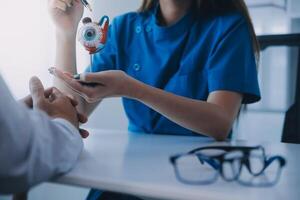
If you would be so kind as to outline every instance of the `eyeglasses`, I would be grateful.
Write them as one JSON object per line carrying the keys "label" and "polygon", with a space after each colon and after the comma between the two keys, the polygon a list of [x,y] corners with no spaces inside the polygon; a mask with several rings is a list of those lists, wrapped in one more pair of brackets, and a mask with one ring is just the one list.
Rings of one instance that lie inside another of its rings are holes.
{"label": "eyeglasses", "polygon": [[250,147],[240,146],[208,146],[195,149],[187,153],[175,155],[170,157],[170,161],[174,168],[177,179],[184,183],[197,185],[214,183],[220,175],[225,181],[231,182],[232,181],[236,181],[241,184],[247,186],[251,186],[266,187],[275,185],[278,181],[280,177],[282,169],[285,166],[286,162],[284,158],[280,156],[267,157],[264,148],[261,146]]}

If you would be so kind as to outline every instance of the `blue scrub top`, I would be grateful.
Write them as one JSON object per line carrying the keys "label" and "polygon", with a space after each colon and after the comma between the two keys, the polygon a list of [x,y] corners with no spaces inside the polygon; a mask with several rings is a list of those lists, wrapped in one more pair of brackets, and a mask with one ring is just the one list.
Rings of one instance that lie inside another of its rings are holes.
{"label": "blue scrub top", "polygon": [[[206,101],[210,92],[221,90],[236,92],[243,94],[243,103],[246,104],[258,101],[260,97],[257,75],[256,62],[247,21],[239,13],[233,13],[220,16],[212,16],[206,17],[198,15],[191,11],[174,25],[167,27],[159,26],[157,20],[157,8],[150,11],[141,13],[133,12],[115,18],[110,28],[107,44],[103,50],[95,55],[93,59],[92,72],[97,72],[105,70],[122,70],[134,78],[147,84],[175,94],[193,99]],[[131,99],[123,98],[123,103],[129,122],[129,131],[138,132],[184,135],[196,135],[195,133],[171,121],[142,103]]]}

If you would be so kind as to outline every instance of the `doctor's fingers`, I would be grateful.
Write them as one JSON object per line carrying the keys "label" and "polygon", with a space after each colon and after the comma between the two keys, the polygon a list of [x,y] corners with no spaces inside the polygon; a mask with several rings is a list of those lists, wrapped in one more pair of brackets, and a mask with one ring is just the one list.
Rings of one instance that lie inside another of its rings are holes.
{"label": "doctor's fingers", "polygon": [[103,74],[106,72],[102,72],[98,73],[84,73],[80,74],[80,80],[85,82],[96,83],[100,83],[104,81],[105,81],[103,77]]}
{"label": "doctor's fingers", "polygon": [[44,87],[42,83],[39,78],[35,77],[32,77],[30,80],[29,86],[30,88],[30,92],[32,97],[33,105],[38,105],[40,102],[45,101],[45,92]]}
{"label": "doctor's fingers", "polygon": [[50,7],[55,9],[59,9],[63,11],[66,11],[68,7],[72,7],[73,3],[74,0],[50,0],[49,3]]}

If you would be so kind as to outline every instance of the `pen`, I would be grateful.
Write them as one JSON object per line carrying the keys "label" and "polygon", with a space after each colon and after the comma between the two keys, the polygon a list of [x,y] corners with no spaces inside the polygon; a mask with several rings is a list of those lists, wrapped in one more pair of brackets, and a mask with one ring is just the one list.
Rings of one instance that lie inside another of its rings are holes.
{"label": "pen", "polygon": [[80,81],[82,74],[75,74],[74,76],[73,74],[73,78],[76,80],[79,80],[79,83],[84,86],[92,87],[101,86],[106,86],[104,84],[98,83],[88,82]]}
{"label": "pen", "polygon": [[92,9],[90,5],[87,1],[88,0],[81,0],[81,3],[88,9],[92,12]]}
{"label": "pen", "polygon": [[73,78],[77,80],[80,80],[80,74],[76,74],[72,76],[74,77]]}

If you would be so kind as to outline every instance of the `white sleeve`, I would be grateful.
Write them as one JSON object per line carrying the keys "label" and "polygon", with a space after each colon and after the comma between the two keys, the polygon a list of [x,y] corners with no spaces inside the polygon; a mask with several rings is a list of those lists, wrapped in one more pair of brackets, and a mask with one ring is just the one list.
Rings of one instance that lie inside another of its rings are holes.
{"label": "white sleeve", "polygon": [[29,110],[23,105],[18,104],[11,95],[3,80],[0,75],[0,193],[4,194],[9,193],[13,193],[25,191],[30,187],[42,182],[50,179],[69,171],[76,162],[83,147],[83,143],[79,133],[74,126],[65,120],[61,119],[51,120],[47,115],[42,112]]}

